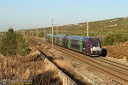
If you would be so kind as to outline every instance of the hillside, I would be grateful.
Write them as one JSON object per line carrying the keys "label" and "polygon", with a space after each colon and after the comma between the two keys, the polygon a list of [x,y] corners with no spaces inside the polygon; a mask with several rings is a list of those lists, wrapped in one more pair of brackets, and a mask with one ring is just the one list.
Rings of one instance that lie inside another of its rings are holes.
{"label": "hillside", "polygon": [[[115,33],[124,34],[128,34],[128,17],[124,17],[122,18],[117,18],[104,20],[89,22],[89,36],[93,36],[104,35]],[[80,23],[72,24],[61,26],[54,26],[54,33],[57,33],[57,29],[58,29],[58,33],[61,34],[79,35],[83,35],[83,36],[85,35],[86,37],[87,22],[84,22]],[[34,28],[26,30],[24,30],[26,35],[30,35],[44,37],[44,31],[45,33],[45,34],[50,33],[51,33],[51,29],[52,31],[51,27],[46,27],[48,28],[43,29],[45,28]]]}
{"label": "hillside", "polygon": [[[89,35],[91,36],[102,35],[110,33],[128,33],[128,27],[127,29],[128,25],[128,18],[116,18],[114,19],[103,20],[99,21],[89,22]],[[59,27],[59,31],[63,33],[63,31],[69,34],[80,35],[86,35],[86,33],[87,23],[85,22],[83,23],[74,24],[70,25],[62,26]]]}

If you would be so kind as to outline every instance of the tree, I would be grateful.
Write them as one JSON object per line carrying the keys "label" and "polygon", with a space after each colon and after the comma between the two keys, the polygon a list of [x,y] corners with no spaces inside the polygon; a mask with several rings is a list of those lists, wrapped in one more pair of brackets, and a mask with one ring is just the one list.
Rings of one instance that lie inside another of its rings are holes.
{"label": "tree", "polygon": [[28,54],[31,50],[30,50],[28,41],[20,34],[18,34],[17,37],[18,48],[17,52],[18,54],[23,56],[24,55]]}
{"label": "tree", "polygon": [[14,28],[10,28],[9,27],[8,32],[7,31],[1,39],[0,42],[0,53],[4,55],[19,55],[17,54],[21,55],[24,54],[25,55],[29,49],[30,52],[29,45],[30,44],[26,43],[26,41],[23,37],[22,35],[18,34],[15,33],[13,29]]}

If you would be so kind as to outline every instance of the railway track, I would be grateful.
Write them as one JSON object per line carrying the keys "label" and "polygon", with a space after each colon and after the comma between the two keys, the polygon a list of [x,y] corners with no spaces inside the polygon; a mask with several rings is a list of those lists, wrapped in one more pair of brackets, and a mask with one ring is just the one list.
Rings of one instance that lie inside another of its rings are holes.
{"label": "railway track", "polygon": [[[121,65],[119,68],[119,65],[115,65],[116,69],[115,67],[114,69],[112,65],[114,64],[110,63],[109,64],[109,66],[104,65],[107,64],[109,63],[104,62],[101,62],[101,59],[99,62],[98,58],[96,61],[95,59],[90,57],[86,57],[86,56],[82,54],[78,54],[70,51],[71,50],[67,50],[66,52],[62,50],[60,50],[62,52],[71,56],[72,57],[73,57],[79,60],[92,66],[101,70],[114,77],[116,77],[111,81],[115,81],[119,83],[117,84],[124,84],[124,85],[128,84],[128,73],[127,75],[128,69],[127,71],[126,69],[121,67]],[[124,70],[126,71],[124,71],[122,72],[121,69]],[[56,49],[58,50],[60,49]]]}
{"label": "railway track", "polygon": [[117,69],[121,71],[121,72],[126,74],[127,76],[128,74],[128,65],[123,65],[125,64],[118,63],[114,61],[110,60],[107,59],[102,57],[97,57],[99,58],[95,58],[96,62],[98,62],[105,65],[106,66],[110,66],[114,68],[112,69]]}
{"label": "railway track", "polygon": [[[118,83],[116,84],[124,85],[128,84],[128,66],[125,66],[121,64],[114,62],[111,61],[103,58],[96,58],[88,57],[84,55],[73,51],[68,49],[63,48],[59,46],[54,45],[55,49],[56,49],[66,54],[71,57],[76,59],[80,61],[90,65],[102,71],[103,71],[109,75],[113,77],[112,81]],[[43,40],[44,44],[51,46],[51,43],[48,43],[44,41]]]}

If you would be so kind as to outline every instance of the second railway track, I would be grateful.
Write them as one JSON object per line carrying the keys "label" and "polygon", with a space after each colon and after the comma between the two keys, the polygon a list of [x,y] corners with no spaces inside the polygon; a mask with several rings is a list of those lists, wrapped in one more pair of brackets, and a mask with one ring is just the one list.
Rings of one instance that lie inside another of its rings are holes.
{"label": "second railway track", "polygon": [[121,71],[121,72],[126,74],[127,76],[128,74],[128,65],[120,64],[122,63],[115,62],[111,60],[109,60],[105,58],[101,57],[96,57],[98,58],[94,58],[95,60],[102,64],[104,64],[104,65],[113,67],[113,69],[117,69]]}

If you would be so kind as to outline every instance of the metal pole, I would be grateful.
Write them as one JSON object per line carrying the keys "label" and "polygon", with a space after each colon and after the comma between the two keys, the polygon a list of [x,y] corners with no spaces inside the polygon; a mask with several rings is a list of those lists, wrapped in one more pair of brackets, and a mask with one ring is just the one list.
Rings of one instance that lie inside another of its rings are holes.
{"label": "metal pole", "polygon": [[45,27],[44,29],[44,41],[45,39]]}
{"label": "metal pole", "polygon": [[38,29],[36,24],[36,39],[38,36]]}
{"label": "metal pole", "polygon": [[57,27],[57,35],[58,33],[58,25]]}
{"label": "metal pole", "polygon": [[87,22],[87,37],[88,35],[88,20]]}
{"label": "metal pole", "polygon": [[53,51],[53,18],[52,20],[52,53]]}
{"label": "metal pole", "polygon": [[32,35],[33,37],[33,29],[31,29]]}
{"label": "metal pole", "polygon": [[30,37],[31,35],[31,28],[30,30]]}

